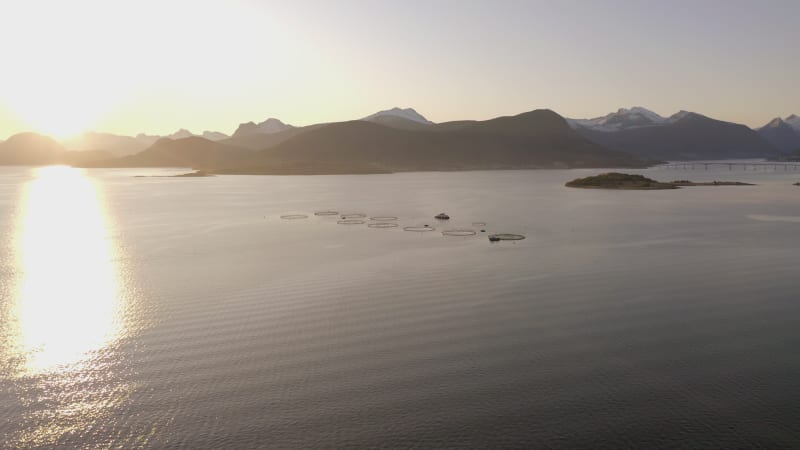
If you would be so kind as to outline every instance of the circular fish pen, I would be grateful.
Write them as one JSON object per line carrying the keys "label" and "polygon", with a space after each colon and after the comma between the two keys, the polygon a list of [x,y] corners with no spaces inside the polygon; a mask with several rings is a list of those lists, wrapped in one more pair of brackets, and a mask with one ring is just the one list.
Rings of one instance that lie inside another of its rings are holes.
{"label": "circular fish pen", "polygon": [[345,219],[341,220],[336,221],[338,224],[347,225],[358,225],[363,224],[366,222],[364,220],[356,219]]}
{"label": "circular fish pen", "polygon": [[525,239],[525,236],[517,234],[503,233],[498,234],[493,234],[489,236],[489,241],[516,241]]}
{"label": "circular fish pen", "polygon": [[318,211],[314,213],[314,215],[319,216],[335,216],[339,215],[339,212],[337,211],[328,210],[326,211]]}
{"label": "circular fish pen", "polygon": [[375,223],[370,223],[369,222],[368,227],[373,228],[394,228],[400,226],[396,223],[388,222],[377,222]]}
{"label": "circular fish pen", "polygon": [[469,229],[451,229],[442,231],[442,235],[446,236],[461,237],[473,236],[477,234],[475,230]]}
{"label": "circular fish pen", "polygon": [[292,220],[307,219],[309,215],[299,214],[292,214],[290,215],[284,215],[280,216],[281,219],[288,220]]}
{"label": "circular fish pen", "polygon": [[425,225],[423,226],[409,226],[403,227],[404,232],[405,231],[416,232],[426,232],[435,231],[435,227]]}
{"label": "circular fish pen", "polygon": [[349,214],[342,214],[341,217],[342,220],[357,219],[362,219],[366,217],[366,215],[361,213],[351,213]]}
{"label": "circular fish pen", "polygon": [[375,221],[382,222],[399,220],[399,218],[394,216],[373,216],[375,217],[370,217],[370,220]]}

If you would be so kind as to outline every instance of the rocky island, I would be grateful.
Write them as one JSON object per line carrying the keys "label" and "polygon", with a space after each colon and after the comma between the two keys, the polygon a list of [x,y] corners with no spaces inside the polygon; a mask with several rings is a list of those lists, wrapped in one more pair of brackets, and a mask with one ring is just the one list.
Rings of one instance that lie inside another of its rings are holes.
{"label": "rocky island", "polygon": [[678,186],[668,183],[663,183],[646,177],[642,175],[612,172],[583,178],[579,178],[566,183],[567,187],[595,189],[612,189],[643,190],[676,189]]}
{"label": "rocky island", "polygon": [[637,190],[649,190],[676,189],[680,187],[703,186],[752,186],[753,184],[735,181],[726,181],[694,182],[687,180],[677,180],[670,182],[660,182],[646,177],[642,175],[611,172],[594,176],[576,179],[566,183],[567,187],[595,189],[614,189]]}

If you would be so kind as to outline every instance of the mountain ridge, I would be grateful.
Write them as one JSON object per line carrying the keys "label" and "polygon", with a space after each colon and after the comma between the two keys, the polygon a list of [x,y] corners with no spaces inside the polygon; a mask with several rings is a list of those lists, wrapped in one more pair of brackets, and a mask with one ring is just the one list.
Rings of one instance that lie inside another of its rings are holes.
{"label": "mountain ridge", "polygon": [[681,110],[660,123],[651,126],[631,127],[614,131],[604,131],[581,126],[574,127],[578,133],[592,141],[610,148],[646,158],[665,160],[732,159],[741,158],[774,158],[780,156],[782,152],[752,129],[744,125],[717,120],[698,113]]}
{"label": "mountain ridge", "polygon": [[294,126],[287,124],[276,118],[269,118],[259,123],[252,122],[241,123],[231,137],[234,138],[239,138],[250,135],[257,134],[273,134],[295,128]]}
{"label": "mountain ridge", "polygon": [[[800,118],[792,114],[784,120],[779,117],[775,118],[763,126],[757,129],[758,134],[777,148],[785,153],[789,153],[793,152],[800,147]],[[797,123],[796,127],[792,125],[792,121]]]}
{"label": "mountain ridge", "polygon": [[414,108],[404,108],[394,107],[386,110],[379,111],[363,118],[360,120],[367,121],[377,121],[388,118],[399,118],[426,125],[433,125],[434,123],[426,118],[415,110]]}
{"label": "mountain ridge", "polygon": [[[575,167],[600,161],[585,154],[578,159],[577,147],[589,148],[585,142],[579,145],[577,139],[582,139],[594,145],[591,150],[609,161],[623,161],[604,152],[608,150],[625,153],[635,160],[643,161],[694,159],[775,158],[800,147],[800,141],[795,142],[794,122],[800,127],[800,118],[793,114],[785,119],[776,118],[756,131],[742,125],[717,120],[684,109],[666,118],[641,106],[622,108],[595,119],[566,119],[551,110],[543,109],[486,120],[467,120],[433,123],[413,109],[396,107],[378,112],[357,121],[326,123],[295,127],[275,118],[241,124],[231,136],[216,131],[204,131],[201,137],[186,129],[180,129],[166,137],[141,134],[134,137],[92,132],[55,144],[50,140],[11,136],[6,142],[0,141],[0,149],[5,149],[0,164],[45,164],[50,162],[79,161],[83,164],[102,159],[104,163],[141,153],[155,145],[164,146],[163,139],[193,143],[206,152],[210,151],[204,141],[217,142],[234,154],[233,148],[255,152],[298,145],[302,135],[333,126],[339,132],[325,131],[333,139],[331,146],[344,145],[339,139],[349,140],[351,146],[362,151],[361,157],[376,157],[386,163],[379,170],[408,170],[412,166],[424,170],[456,170],[460,167]],[[432,151],[446,151],[457,142],[471,155],[459,164],[455,153],[449,153],[450,162],[434,161],[430,156],[416,155],[417,163],[405,165],[369,146],[379,146],[378,135],[382,135],[394,151],[403,152],[414,144]],[[518,143],[527,140],[527,145],[545,155],[546,150],[541,130],[559,138],[548,145],[572,149],[565,154],[549,153],[547,157],[538,159],[511,151]],[[306,166],[324,143],[308,141],[309,147],[298,146],[296,155],[283,154],[282,159],[304,157]],[[498,151],[506,155],[493,161],[478,158],[478,150],[473,143],[465,142],[468,136],[480,143],[487,152]],[[789,137],[782,145],[770,133],[779,128]],[[382,128],[343,124],[357,122],[373,124]],[[356,161],[336,166],[339,172]],[[124,160],[125,165],[135,164],[135,157]],[[364,132],[363,142],[358,141],[358,132]],[[155,158],[149,153],[139,161]],[[204,140],[182,141],[195,136]]]}
{"label": "mountain ridge", "polygon": [[335,166],[337,173],[345,173],[348,169],[342,165],[353,164],[353,172],[360,173],[415,171],[589,167],[607,167],[612,166],[643,167],[651,163],[623,153],[610,150],[588,141],[572,130],[562,117],[549,110],[538,110],[516,115],[475,122],[458,129],[436,130],[437,124],[432,129],[414,130],[399,129],[364,120],[332,123],[296,136],[271,148],[257,152],[240,167],[226,170],[225,173],[276,173],[276,168],[292,167],[305,173],[323,173]]}
{"label": "mountain ridge", "polygon": [[567,121],[573,128],[580,127],[585,127],[598,131],[603,131],[612,132],[630,128],[659,125],[669,120],[652,111],[640,106],[635,106],[630,108],[620,108],[615,112],[611,112],[604,116],[597,117],[590,119],[567,119]]}

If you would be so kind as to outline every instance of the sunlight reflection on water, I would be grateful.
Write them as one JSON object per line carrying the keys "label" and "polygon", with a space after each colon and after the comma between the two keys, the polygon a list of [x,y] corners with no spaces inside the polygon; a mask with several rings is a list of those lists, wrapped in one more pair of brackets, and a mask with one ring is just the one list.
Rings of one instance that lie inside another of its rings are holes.
{"label": "sunlight reflection on water", "polygon": [[21,210],[15,225],[13,241],[19,274],[8,314],[10,333],[6,348],[11,360],[11,376],[38,381],[19,393],[20,400],[28,403],[31,411],[20,421],[26,424],[12,440],[14,447],[51,445],[66,434],[79,434],[97,420],[109,414],[129,393],[131,386],[116,379],[114,367],[119,363],[110,351],[118,340],[125,335],[123,282],[115,257],[116,248],[112,238],[99,187],[83,170],[68,167],[52,166],[37,169],[20,196]]}
{"label": "sunlight reflection on water", "polygon": [[25,192],[24,208],[17,230],[17,246],[19,265],[24,269],[17,291],[17,299],[13,315],[17,326],[16,350],[25,363],[25,371],[29,374],[58,370],[66,365],[78,363],[90,352],[98,350],[121,334],[122,323],[118,316],[120,306],[119,277],[115,264],[105,216],[95,185],[80,169],[55,166],[39,169]]}

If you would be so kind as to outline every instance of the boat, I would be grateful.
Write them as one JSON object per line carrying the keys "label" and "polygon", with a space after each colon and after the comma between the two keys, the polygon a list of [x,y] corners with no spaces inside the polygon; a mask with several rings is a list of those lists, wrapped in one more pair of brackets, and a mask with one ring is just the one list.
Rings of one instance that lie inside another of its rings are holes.
{"label": "boat", "polygon": [[501,240],[500,237],[499,237],[495,235],[489,235],[488,238],[491,242],[496,242]]}
{"label": "boat", "polygon": [[450,218],[450,216],[443,212],[435,216],[436,219],[443,220],[449,220]]}

